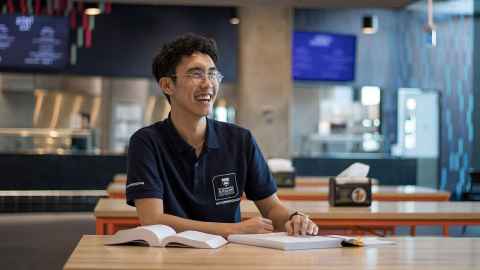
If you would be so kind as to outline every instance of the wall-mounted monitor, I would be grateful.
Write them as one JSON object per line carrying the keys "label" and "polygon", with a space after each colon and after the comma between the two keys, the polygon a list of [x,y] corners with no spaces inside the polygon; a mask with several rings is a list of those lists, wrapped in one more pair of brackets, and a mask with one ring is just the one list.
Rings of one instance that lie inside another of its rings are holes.
{"label": "wall-mounted monitor", "polygon": [[61,16],[44,16],[0,15],[0,70],[7,71],[13,71],[60,70],[66,67],[69,57],[69,34],[68,21],[67,17]]}
{"label": "wall-mounted monitor", "polygon": [[356,38],[356,36],[352,35],[339,34],[316,32],[304,32],[296,31],[293,35],[292,58],[292,70],[294,80],[329,81],[353,81],[355,77]]}

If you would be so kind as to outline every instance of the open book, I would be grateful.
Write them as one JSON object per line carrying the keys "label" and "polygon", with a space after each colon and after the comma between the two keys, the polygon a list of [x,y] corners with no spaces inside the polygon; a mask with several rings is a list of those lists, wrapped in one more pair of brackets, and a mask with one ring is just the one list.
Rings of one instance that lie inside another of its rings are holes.
{"label": "open book", "polygon": [[337,235],[323,236],[290,236],[283,232],[278,233],[256,234],[234,234],[229,236],[228,240],[233,243],[257,246],[277,249],[286,250],[296,250],[313,249],[330,248],[354,246],[368,246],[392,244],[395,242],[382,240],[374,237],[350,237]]}
{"label": "open book", "polygon": [[140,226],[132,229],[120,230],[107,241],[105,245],[125,244],[129,243],[144,244],[151,246],[158,247],[174,246],[181,247],[190,247],[210,249],[217,248],[227,244],[226,239],[218,235],[209,234],[197,231],[186,231],[178,233],[172,228],[166,225],[149,225],[147,226]]}

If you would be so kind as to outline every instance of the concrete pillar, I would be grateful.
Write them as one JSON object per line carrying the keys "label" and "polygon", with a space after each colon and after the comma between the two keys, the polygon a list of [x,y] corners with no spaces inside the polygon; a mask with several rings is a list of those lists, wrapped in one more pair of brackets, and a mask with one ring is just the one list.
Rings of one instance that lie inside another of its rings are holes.
{"label": "concrete pillar", "polygon": [[263,5],[237,8],[240,19],[239,35],[238,102],[239,109],[237,119],[239,124],[251,130],[266,157],[290,157],[291,150],[290,141],[290,131],[291,119],[290,108],[292,101],[293,80],[291,74],[291,41],[293,25],[293,9],[289,7]]}

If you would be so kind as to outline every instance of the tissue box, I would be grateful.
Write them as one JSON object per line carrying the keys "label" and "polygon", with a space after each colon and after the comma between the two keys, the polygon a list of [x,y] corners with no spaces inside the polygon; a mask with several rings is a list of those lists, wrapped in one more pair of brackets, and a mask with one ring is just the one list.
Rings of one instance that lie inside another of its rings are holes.
{"label": "tissue box", "polygon": [[291,160],[283,159],[273,158],[268,160],[268,165],[272,174],[276,181],[278,187],[295,187],[295,170],[292,164]]}
{"label": "tissue box", "polygon": [[364,177],[353,178],[347,177],[331,177],[329,180],[329,204],[332,206],[370,206],[372,199],[371,187],[372,183],[372,179]]}
{"label": "tissue box", "polygon": [[276,181],[277,186],[280,187],[294,187],[295,185],[295,172],[273,172],[272,174]]}

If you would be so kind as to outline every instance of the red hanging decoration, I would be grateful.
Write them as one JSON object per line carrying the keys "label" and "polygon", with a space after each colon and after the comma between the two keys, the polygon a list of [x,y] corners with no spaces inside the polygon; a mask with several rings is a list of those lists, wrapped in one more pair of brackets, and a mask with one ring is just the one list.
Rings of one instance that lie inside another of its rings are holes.
{"label": "red hanging decoration", "polygon": [[83,1],[79,1],[78,3],[77,1],[77,9],[79,12],[83,12],[84,10],[84,5]]}
{"label": "red hanging decoration", "polygon": [[53,14],[53,5],[52,1],[54,0],[47,0],[46,8],[46,12],[48,16],[54,15]]}
{"label": "red hanging decoration", "polygon": [[89,19],[87,14],[83,13],[82,14],[82,25],[84,29],[88,29],[89,27]]}
{"label": "red hanging decoration", "polygon": [[53,0],[53,14],[58,15],[59,9],[59,0]]}
{"label": "red hanging decoration", "polygon": [[27,9],[26,0],[20,0],[20,10],[23,16],[24,15],[27,13]]}
{"label": "red hanging decoration", "polygon": [[41,0],[35,0],[35,15],[39,16],[41,13]]}
{"label": "red hanging decoration", "polygon": [[111,3],[110,1],[106,1],[105,4],[105,14],[110,14],[111,12]]}
{"label": "red hanging decoration", "polygon": [[92,44],[92,32],[89,28],[85,28],[85,48],[91,48]]}
{"label": "red hanging decoration", "polygon": [[67,7],[67,0],[60,0],[60,8],[59,13],[63,12]]}
{"label": "red hanging decoration", "polygon": [[77,15],[75,9],[72,9],[70,13],[70,28],[72,29],[76,29],[77,27]]}
{"label": "red hanging decoration", "polygon": [[7,5],[8,12],[11,14],[12,12],[13,14],[15,10],[12,0],[8,0]]}

